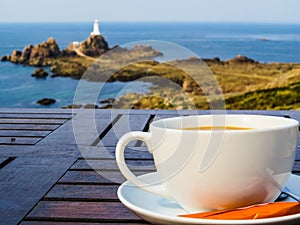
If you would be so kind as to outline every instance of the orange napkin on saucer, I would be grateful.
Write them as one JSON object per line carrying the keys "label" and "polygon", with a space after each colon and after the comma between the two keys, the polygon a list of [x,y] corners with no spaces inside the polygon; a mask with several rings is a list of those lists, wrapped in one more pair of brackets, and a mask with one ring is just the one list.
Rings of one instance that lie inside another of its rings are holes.
{"label": "orange napkin on saucer", "polygon": [[256,219],[268,218],[279,217],[289,215],[300,213],[300,202],[275,202],[273,203],[260,204],[247,207],[234,209],[224,210],[219,210],[208,212],[197,213],[193,214],[179,215],[181,217],[195,218],[208,219],[233,220],[237,220]]}

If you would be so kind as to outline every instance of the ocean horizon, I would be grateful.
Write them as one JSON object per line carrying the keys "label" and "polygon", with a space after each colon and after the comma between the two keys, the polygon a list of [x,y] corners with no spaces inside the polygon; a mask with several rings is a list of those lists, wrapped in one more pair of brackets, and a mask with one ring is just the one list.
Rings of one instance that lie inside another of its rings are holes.
{"label": "ocean horizon", "polygon": [[[100,27],[101,33],[106,39],[111,47],[118,45],[123,45],[128,43],[149,40],[154,40],[167,41],[181,45],[196,53],[201,58],[211,58],[218,57],[223,60],[227,60],[238,55],[243,55],[252,58],[261,62],[300,62],[300,53],[297,48],[300,44],[300,24],[277,23],[244,23],[180,22],[100,22]],[[21,50],[27,45],[40,43],[46,40],[50,37],[54,37],[57,42],[62,49],[66,48],[72,41],[84,41],[89,35],[93,27],[93,21],[91,22],[76,22],[22,23],[0,23],[0,56],[10,54],[14,49]]]}
{"label": "ocean horizon", "polygon": [[[190,50],[201,58],[212,58],[217,57],[223,60],[228,60],[240,54],[264,63],[274,62],[291,63],[300,63],[300,24],[269,24],[247,23],[208,23],[186,22],[100,22],[101,34],[105,37],[110,47],[148,40],[156,40],[172,42]],[[59,108],[72,104],[74,94],[78,81],[70,78],[57,78],[36,79],[31,76],[35,68],[21,65],[17,65],[7,62],[0,62],[0,95],[1,107],[45,107],[36,104],[36,101],[45,97],[54,98],[58,101],[49,107]],[[53,36],[62,50],[74,41],[82,41],[86,40],[93,28],[93,21],[91,22],[57,23],[0,23],[0,56],[11,54],[13,50],[22,50],[25,46],[30,44],[35,45],[44,41]],[[117,92],[124,89],[127,84],[120,82],[112,83],[107,95],[99,96],[99,100],[116,96]],[[140,86],[127,92],[134,91],[147,92],[151,84],[140,83]]]}

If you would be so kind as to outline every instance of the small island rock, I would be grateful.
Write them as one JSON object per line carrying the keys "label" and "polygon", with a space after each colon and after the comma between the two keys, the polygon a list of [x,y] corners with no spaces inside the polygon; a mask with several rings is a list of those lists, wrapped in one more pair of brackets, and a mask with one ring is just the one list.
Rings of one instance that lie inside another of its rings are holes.
{"label": "small island rock", "polygon": [[84,107],[84,109],[98,109],[99,107],[97,105],[93,104],[86,104]]}
{"label": "small island rock", "polygon": [[99,103],[102,104],[112,104],[116,101],[115,100],[114,98],[107,98],[109,99],[100,100]]}
{"label": "small island rock", "polygon": [[5,62],[5,61],[9,61],[9,57],[11,56],[2,56],[0,61]]}
{"label": "small island rock", "polygon": [[39,68],[35,69],[35,70],[32,75],[33,77],[40,78],[44,78],[48,76],[48,72],[47,72],[42,68]]}
{"label": "small island rock", "polygon": [[44,98],[37,101],[38,104],[47,106],[48,105],[54,104],[56,101],[55,99],[48,98]]}

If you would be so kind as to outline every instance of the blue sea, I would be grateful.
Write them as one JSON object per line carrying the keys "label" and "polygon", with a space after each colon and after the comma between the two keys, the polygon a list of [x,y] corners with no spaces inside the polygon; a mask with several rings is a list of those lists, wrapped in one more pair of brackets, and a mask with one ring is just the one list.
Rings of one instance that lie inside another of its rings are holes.
{"label": "blue sea", "polygon": [[[289,62],[300,63],[300,24],[261,24],[227,23],[124,23],[100,22],[101,33],[108,42],[110,47],[117,45],[125,45],[132,42],[151,40],[157,40],[171,42],[188,49],[202,58],[209,58],[218,57],[224,61],[240,54],[262,62]],[[51,107],[57,108],[73,104],[74,93],[79,81],[74,79],[57,77],[53,78],[39,79],[30,77],[35,68],[21,65],[17,65],[7,62],[0,62],[0,99],[1,107]],[[34,45],[42,42],[53,36],[62,50],[72,42],[86,40],[93,28],[93,22],[89,23],[0,23],[0,57],[12,53],[14,49],[21,50],[28,44]],[[98,98],[98,100],[116,97],[116,93],[141,92],[147,92],[152,84],[140,82],[136,82],[133,86],[122,82],[115,82],[105,86]],[[56,103],[49,106],[40,106],[35,102],[44,97],[57,99]],[[91,88],[98,89],[98,84],[82,80]],[[82,100],[83,104],[90,103]]]}

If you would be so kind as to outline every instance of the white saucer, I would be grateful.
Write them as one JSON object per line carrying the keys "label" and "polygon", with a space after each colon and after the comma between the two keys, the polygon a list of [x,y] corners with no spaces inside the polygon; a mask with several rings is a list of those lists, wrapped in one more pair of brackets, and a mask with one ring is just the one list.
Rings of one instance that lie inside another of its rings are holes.
{"label": "white saucer", "polygon": [[[118,190],[118,197],[123,204],[145,220],[155,224],[182,224],[180,225],[188,224],[211,225],[240,225],[274,224],[278,225],[280,224],[284,225],[293,224],[300,224],[300,214],[271,218],[251,220],[222,220],[200,219],[178,217],[179,214],[187,214],[187,212],[179,206],[176,202],[148,192],[143,190],[127,181],[121,185]],[[293,193],[300,195],[300,176],[292,175],[289,180],[287,186],[289,190]],[[157,173],[151,173],[139,177],[145,180],[157,180]],[[288,198],[284,201],[295,201],[292,199]]]}

